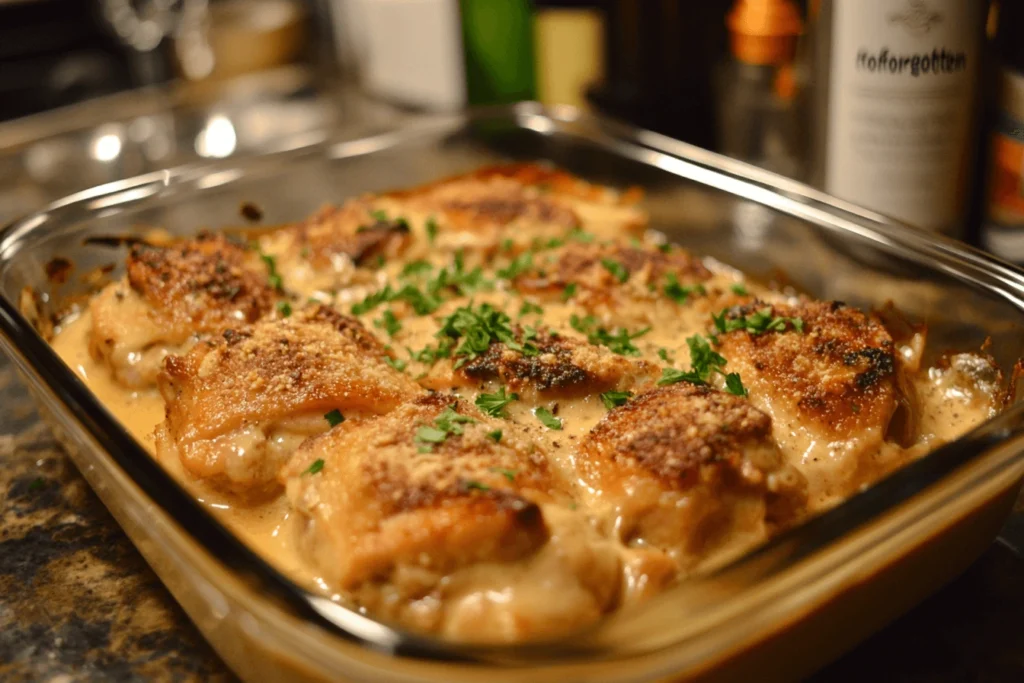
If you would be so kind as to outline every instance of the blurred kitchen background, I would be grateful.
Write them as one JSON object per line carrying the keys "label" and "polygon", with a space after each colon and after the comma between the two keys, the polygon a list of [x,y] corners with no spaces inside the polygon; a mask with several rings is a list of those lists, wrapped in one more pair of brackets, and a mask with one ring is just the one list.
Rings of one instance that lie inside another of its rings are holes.
{"label": "blurred kitchen background", "polygon": [[871,209],[990,248],[1010,260],[1024,261],[1024,10],[1019,0],[299,0],[0,0],[0,221],[6,221],[64,194],[109,180],[197,160],[249,154],[314,141],[325,134],[353,136],[385,129],[417,117],[456,112],[466,107],[529,100],[580,107],[725,154],[812,184]]}

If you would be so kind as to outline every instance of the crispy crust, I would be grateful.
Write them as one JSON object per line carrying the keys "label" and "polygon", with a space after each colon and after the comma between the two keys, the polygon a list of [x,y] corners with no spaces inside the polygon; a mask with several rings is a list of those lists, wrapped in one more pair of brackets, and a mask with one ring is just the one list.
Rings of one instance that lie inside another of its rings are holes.
{"label": "crispy crust", "polygon": [[772,305],[757,302],[729,310],[727,317],[748,315],[768,307],[772,315],[803,319],[805,332],[770,332],[754,335],[740,329],[720,336],[721,352],[729,361],[731,371],[736,369],[757,394],[774,396],[795,408],[803,419],[811,420],[837,437],[853,436],[856,431],[872,426],[886,426],[896,407],[896,359],[892,338],[877,318],[839,302],[806,301],[794,306]]}
{"label": "crispy crust", "polygon": [[293,237],[292,250],[296,251],[316,267],[321,268],[330,266],[333,258],[339,255],[346,255],[357,266],[369,264],[379,257],[390,259],[398,257],[408,245],[410,230],[408,225],[393,218],[383,221],[371,214],[372,205],[368,201],[360,199],[347,202],[341,206],[325,206],[307,219],[285,230]]}
{"label": "crispy crust", "polygon": [[[389,577],[400,564],[411,563],[443,573],[479,561],[508,562],[532,552],[547,541],[548,531],[537,503],[562,495],[553,481],[542,452],[511,425],[488,417],[452,396],[433,394],[408,402],[387,415],[369,421],[345,423],[306,444],[282,474],[294,505],[317,523],[318,539],[313,542],[332,548],[322,569],[349,589],[362,582]],[[452,434],[425,454],[416,439],[417,429],[430,424],[448,407],[474,421],[461,424],[462,435]],[[318,459],[324,463],[319,475],[302,474]],[[504,433],[499,442],[487,435],[497,428]],[[324,558],[322,548],[314,553]]]}
{"label": "crispy crust", "polygon": [[167,319],[171,327],[185,331],[185,336],[195,332],[215,332],[239,322],[254,322],[273,307],[274,293],[268,282],[266,272],[245,248],[219,235],[206,234],[168,247],[156,247],[144,244],[133,244],[127,260],[128,285],[152,307],[154,315]]}
{"label": "crispy crust", "polygon": [[580,477],[608,503],[617,507],[626,541],[638,540],[673,552],[685,568],[716,546],[747,535],[764,533],[765,526],[790,520],[805,501],[805,482],[796,470],[784,464],[771,439],[771,419],[744,399],[702,386],[682,383],[647,391],[608,413],[580,443],[578,462]]}
{"label": "crispy crust", "polygon": [[[666,253],[653,246],[631,246],[620,244],[586,244],[571,242],[558,251],[556,262],[550,267],[539,267],[516,278],[516,287],[522,291],[550,297],[560,297],[568,286],[575,286],[580,304],[592,307],[594,303],[625,303],[631,298],[647,298],[651,287],[659,289],[664,285],[666,276],[671,273],[681,285],[697,285],[711,278],[712,274],[700,259],[679,248],[673,248]],[[622,283],[603,262],[620,264],[629,277]]]}
{"label": "crispy crust", "polygon": [[297,412],[327,412],[335,408],[381,413],[419,392],[414,382],[384,363],[385,352],[377,340],[358,322],[324,306],[310,307],[289,318],[270,320],[248,327],[226,330],[221,338],[199,344],[185,356],[169,356],[158,384],[168,405],[167,420],[172,432],[181,440],[206,439],[236,428],[247,422],[276,420]]}
{"label": "crispy crust", "polygon": [[[540,330],[533,342],[540,352],[536,355],[528,356],[501,343],[493,343],[487,351],[466,363],[458,372],[470,380],[498,380],[518,390],[533,388],[537,391],[567,396],[600,392],[616,387],[623,389],[632,388],[638,380],[649,378],[654,374],[654,367],[645,361],[632,361],[601,347],[560,335],[554,335],[548,330]],[[517,338],[522,339],[522,330],[518,329]]]}

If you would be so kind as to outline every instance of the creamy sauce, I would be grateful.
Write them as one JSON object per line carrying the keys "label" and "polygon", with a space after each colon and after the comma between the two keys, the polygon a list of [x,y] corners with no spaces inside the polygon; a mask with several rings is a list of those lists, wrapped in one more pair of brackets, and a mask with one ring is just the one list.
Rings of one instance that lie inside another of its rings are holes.
{"label": "creamy sauce", "polygon": [[[185,475],[179,461],[159,461],[163,468],[191,492],[197,500],[238,535],[254,550],[276,567],[306,585],[319,585],[319,579],[299,557],[295,545],[289,507],[283,496],[255,505],[240,504],[237,499],[215,490]],[[155,457],[154,430],[164,417],[164,402],[156,389],[129,390],[114,381],[108,368],[93,359],[88,350],[91,321],[89,312],[85,311],[64,320],[58,333],[52,342],[53,348],[136,440]]]}

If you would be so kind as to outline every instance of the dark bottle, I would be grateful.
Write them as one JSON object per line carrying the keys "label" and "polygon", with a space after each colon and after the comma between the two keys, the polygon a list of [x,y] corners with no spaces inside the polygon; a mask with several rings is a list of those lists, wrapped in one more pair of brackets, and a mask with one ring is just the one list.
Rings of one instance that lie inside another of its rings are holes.
{"label": "dark bottle", "polygon": [[1024,263],[1024,5],[1018,0],[1001,3],[998,16],[998,27],[994,43],[995,56],[999,63],[996,101],[991,122],[985,209],[981,238],[984,247],[1003,258],[1019,263]]}

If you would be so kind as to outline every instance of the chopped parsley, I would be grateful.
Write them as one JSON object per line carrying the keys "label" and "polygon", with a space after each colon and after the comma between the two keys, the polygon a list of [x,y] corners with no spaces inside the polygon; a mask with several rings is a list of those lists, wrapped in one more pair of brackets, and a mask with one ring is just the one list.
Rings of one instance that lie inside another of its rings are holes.
{"label": "chopped parsley", "polygon": [[493,394],[483,393],[479,394],[475,400],[475,405],[485,413],[493,417],[503,417],[506,406],[520,397],[515,393],[507,394],[505,387],[501,387],[499,391]]}
{"label": "chopped parsley", "polygon": [[501,441],[503,433],[501,429],[498,429],[487,433],[486,436],[491,439],[497,443]]}
{"label": "chopped parsley", "polygon": [[392,300],[394,293],[389,284],[382,289],[368,295],[360,302],[353,305],[351,311],[353,315],[362,315],[372,310],[382,304]]}
{"label": "chopped parsley", "polygon": [[286,318],[292,315],[292,308],[291,304],[287,301],[278,301],[276,305],[276,309],[281,316]]}
{"label": "chopped parsley", "polygon": [[708,340],[700,335],[694,335],[686,340],[690,351],[691,361],[691,369],[687,371],[669,367],[662,369],[662,377],[657,384],[664,386],[684,381],[698,385],[707,385],[712,375],[716,373],[721,374],[725,377],[727,391],[733,395],[744,396],[748,393],[743,385],[741,379],[737,373],[725,373],[723,369],[727,363],[726,359],[712,349]]}
{"label": "chopped parsley", "polygon": [[313,475],[318,473],[323,470],[324,464],[324,459],[316,459],[302,474],[302,476],[309,475]]}
{"label": "chopped parsley", "polygon": [[508,252],[513,249],[514,243],[511,238],[504,238],[500,244],[500,249],[504,252]]}
{"label": "chopped parsley", "polygon": [[432,216],[426,220],[425,225],[426,232],[428,240],[431,244],[434,242],[439,231],[439,227],[434,217]]}
{"label": "chopped parsley", "polygon": [[398,320],[390,309],[386,309],[383,313],[381,317],[373,321],[374,326],[385,331],[391,338],[402,329],[402,323]]}
{"label": "chopped parsley", "polygon": [[532,252],[526,251],[518,256],[506,267],[496,271],[497,276],[506,280],[511,280],[528,271],[533,268],[533,256]]}
{"label": "chopped parsley", "polygon": [[623,405],[633,396],[633,393],[629,391],[610,391],[599,394],[601,399],[606,408],[610,410]]}
{"label": "chopped parsley", "polygon": [[375,221],[379,222],[384,223],[388,221],[388,217],[386,211],[379,209],[374,210],[370,210],[368,213]]}
{"label": "chopped parsley", "polygon": [[537,330],[528,331],[525,335],[522,343],[516,341],[508,315],[487,302],[475,307],[471,304],[457,309],[443,320],[441,328],[436,337],[461,341],[453,354],[464,357],[455,364],[459,368],[464,362],[487,351],[492,342],[502,342],[509,348],[529,356],[539,355],[539,348],[529,339],[537,337]]}
{"label": "chopped parsley", "polygon": [[442,303],[440,298],[436,295],[429,292],[425,292],[414,286],[407,284],[399,290],[390,295],[388,301],[404,301],[409,304],[417,315],[427,315],[434,312]]}
{"label": "chopped parsley", "polygon": [[570,317],[570,324],[573,329],[586,335],[590,343],[605,346],[617,354],[627,356],[640,356],[641,352],[631,341],[650,332],[650,327],[644,328],[636,332],[630,332],[624,328],[619,328],[613,333],[602,327],[598,326],[596,318],[589,315],[581,319],[575,314]]}
{"label": "chopped parsley", "polygon": [[610,258],[602,258],[601,261],[602,266],[620,283],[625,283],[629,278],[629,272],[622,263]]}
{"label": "chopped parsley", "polygon": [[518,314],[521,317],[532,313],[536,313],[542,315],[544,311],[542,307],[529,301],[524,301]]}
{"label": "chopped parsley", "polygon": [[674,361],[669,357],[668,350],[664,348],[659,348],[657,351],[657,355],[665,362],[670,364]]}
{"label": "chopped parsley", "polygon": [[415,440],[421,444],[420,450],[429,452],[433,444],[441,444],[451,435],[462,435],[464,431],[463,424],[477,422],[473,418],[459,414],[449,405],[435,418],[433,426],[427,425],[420,426],[415,433]]}
{"label": "chopped parsley", "polygon": [[537,407],[534,412],[538,420],[547,428],[553,430],[561,430],[562,426],[562,420],[554,415],[551,411],[544,407]]}
{"label": "chopped parsley", "polygon": [[729,373],[725,375],[726,386],[726,390],[730,393],[737,396],[746,396],[749,392],[744,386],[738,373]]}
{"label": "chopped parsley", "polygon": [[720,333],[726,333],[738,330],[743,330],[754,336],[770,332],[784,332],[789,327],[802,334],[804,330],[804,321],[798,317],[794,318],[774,316],[770,306],[766,306],[751,314],[728,317],[728,309],[712,315],[713,324]]}
{"label": "chopped parsley", "polygon": [[418,260],[407,263],[399,275],[402,277],[411,277],[432,272],[433,268],[429,262],[422,260]]}
{"label": "chopped parsley", "polygon": [[736,283],[731,286],[731,291],[735,294],[742,296],[746,296],[749,295],[749,292],[743,283]]}
{"label": "chopped parsley", "polygon": [[690,286],[685,286],[680,283],[675,273],[666,273],[663,290],[664,294],[677,303],[682,304],[686,303],[690,295],[695,293],[702,295],[706,294],[706,290],[702,284]]}
{"label": "chopped parsley", "polygon": [[494,467],[490,467],[490,471],[500,474],[506,478],[510,482],[514,482],[519,470]]}
{"label": "chopped parsley", "polygon": [[335,409],[323,415],[325,419],[331,427],[335,427],[345,421],[345,418],[339,409]]}
{"label": "chopped parsley", "polygon": [[576,283],[569,283],[563,291],[561,298],[563,302],[566,302],[573,297],[576,293],[578,287]]}
{"label": "chopped parsley", "polygon": [[405,370],[407,366],[407,361],[401,359],[393,358],[389,356],[385,356],[384,360],[388,365],[397,370],[401,372]]}
{"label": "chopped parsley", "polygon": [[566,239],[582,243],[592,243],[597,238],[591,233],[585,232],[580,226],[576,226],[567,233],[565,237]]}
{"label": "chopped parsley", "polygon": [[257,243],[255,247],[258,251],[259,257],[267,267],[268,283],[274,290],[283,291],[283,280],[277,269],[276,258],[269,254],[264,253]]}
{"label": "chopped parsley", "polygon": [[489,491],[491,487],[481,482],[473,480],[466,480],[464,483],[465,488],[468,490],[472,490]]}
{"label": "chopped parsley", "polygon": [[425,364],[432,364],[441,358],[447,358],[451,356],[453,342],[449,339],[445,339],[440,341],[437,348],[428,345],[416,353],[409,348],[409,352],[412,359]]}

